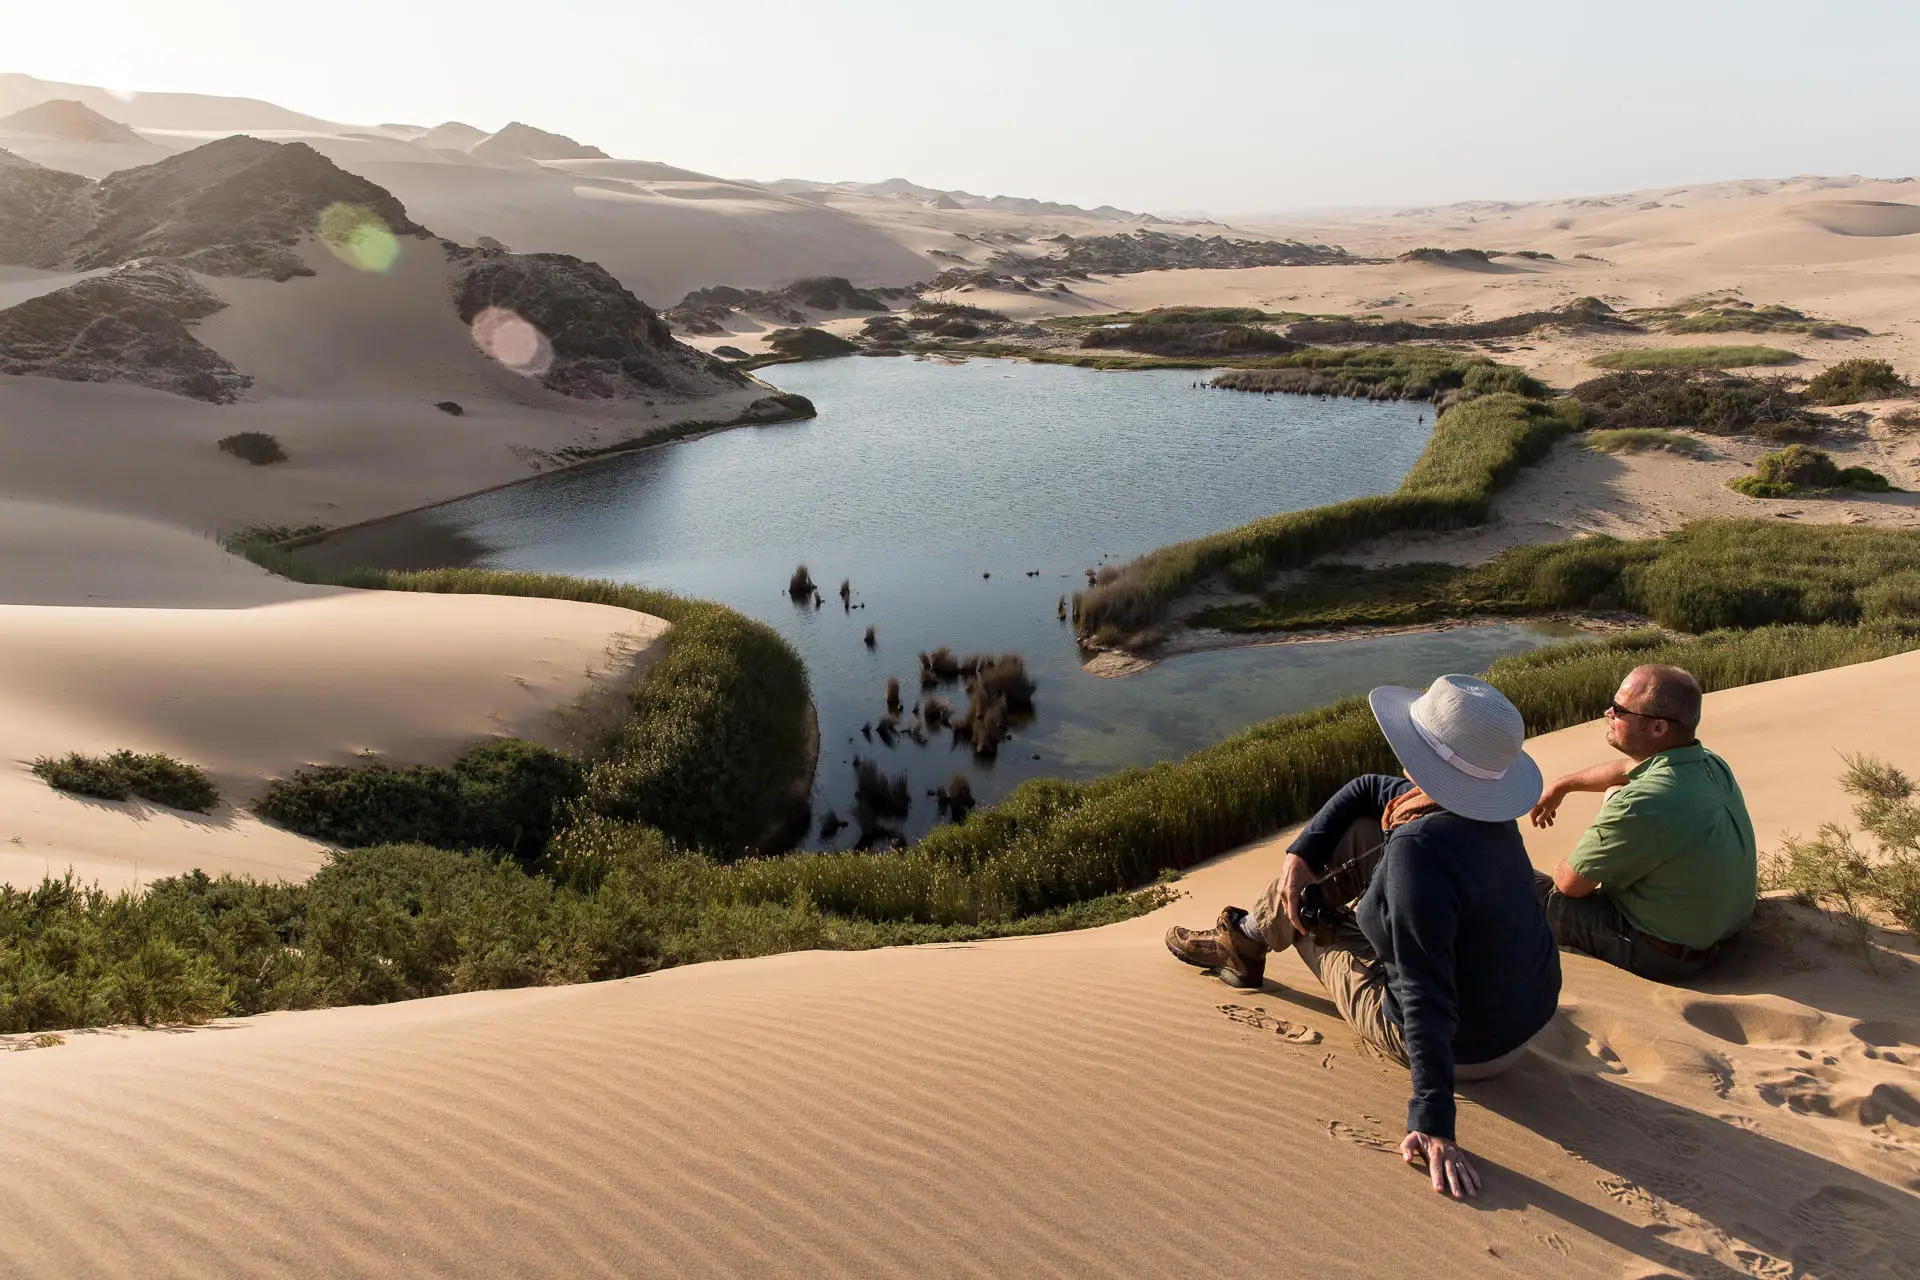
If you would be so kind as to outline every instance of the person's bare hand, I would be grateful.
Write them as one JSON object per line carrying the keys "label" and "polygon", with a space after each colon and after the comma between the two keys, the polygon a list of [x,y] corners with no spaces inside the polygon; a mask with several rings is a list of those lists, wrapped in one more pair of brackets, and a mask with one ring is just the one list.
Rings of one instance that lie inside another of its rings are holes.
{"label": "person's bare hand", "polygon": [[1305,860],[1296,854],[1289,853],[1285,856],[1280,877],[1280,886],[1286,914],[1296,930],[1304,933],[1305,929],[1299,917],[1299,906],[1302,893],[1307,886],[1317,882],[1319,878]]}
{"label": "person's bare hand", "polygon": [[1400,1148],[1405,1163],[1412,1165],[1423,1159],[1431,1178],[1432,1188],[1437,1193],[1449,1193],[1457,1200],[1476,1196],[1481,1186],[1480,1179],[1466,1152],[1453,1141],[1416,1132],[1408,1133]]}
{"label": "person's bare hand", "polygon": [[1533,825],[1538,828],[1549,828],[1553,826],[1557,812],[1566,794],[1555,785],[1551,785],[1546,788],[1537,804],[1531,810],[1529,816]]}

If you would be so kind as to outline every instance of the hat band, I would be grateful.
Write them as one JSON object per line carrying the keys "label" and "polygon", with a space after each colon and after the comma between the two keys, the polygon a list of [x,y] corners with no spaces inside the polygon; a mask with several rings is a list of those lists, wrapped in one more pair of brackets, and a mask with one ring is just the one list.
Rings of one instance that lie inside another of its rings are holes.
{"label": "hat band", "polygon": [[1504,777],[1510,766],[1495,770],[1488,770],[1462,758],[1421,723],[1418,703],[1409,706],[1409,721],[1423,742],[1452,767],[1474,778],[1486,781],[1497,781]]}

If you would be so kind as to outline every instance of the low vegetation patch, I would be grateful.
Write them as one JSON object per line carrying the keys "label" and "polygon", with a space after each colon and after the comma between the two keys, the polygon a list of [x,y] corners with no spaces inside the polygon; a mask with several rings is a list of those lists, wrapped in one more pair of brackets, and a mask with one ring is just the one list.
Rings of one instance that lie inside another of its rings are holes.
{"label": "low vegetation patch", "polygon": [[1624,453],[1651,450],[1667,451],[1697,458],[1706,454],[1705,446],[1695,438],[1664,429],[1650,428],[1613,428],[1590,430],[1581,435],[1580,441],[1589,448],[1606,453]]}
{"label": "low vegetation patch", "polygon": [[1920,629],[1920,533],[1867,526],[1789,525],[1763,520],[1699,521],[1663,538],[1637,541],[1594,538],[1515,548],[1480,566],[1417,563],[1374,569],[1338,564],[1318,565],[1255,604],[1220,607],[1195,616],[1194,624],[1234,631],[1295,631],[1370,625],[1412,625],[1453,618],[1524,615],[1573,610],[1632,612],[1679,631],[1695,633],[1772,624],[1878,623]]}
{"label": "low vegetation patch", "polygon": [[288,456],[277,438],[267,433],[256,431],[245,431],[222,438],[216,443],[219,449],[254,465],[268,465],[288,461]]}
{"label": "low vegetation patch", "polygon": [[856,354],[860,349],[858,345],[840,336],[818,328],[804,326],[774,330],[766,337],[767,351],[738,362],[737,367],[754,368],[772,364],[831,358]]}
{"label": "low vegetation patch", "polygon": [[1651,428],[1690,427],[1712,434],[1724,435],[1748,433],[1775,440],[1809,438],[1829,424],[1829,419],[1806,408],[1806,397],[1784,377],[1758,379],[1712,372],[1613,372],[1577,385],[1569,394],[1582,405],[1590,425],[1603,428]]}
{"label": "low vegetation patch", "polygon": [[271,785],[255,807],[260,814],[296,832],[343,847],[416,843],[452,850],[491,849],[532,865],[566,820],[569,806],[586,789],[581,765],[563,752],[522,740],[506,739],[472,747],[449,768],[420,764],[395,766],[375,759],[353,766],[326,766],[304,770]]}
{"label": "low vegetation patch", "polygon": [[1326,317],[1303,320],[1289,326],[1286,336],[1297,341],[1312,343],[1393,343],[1413,341],[1477,341],[1524,336],[1545,327],[1573,330],[1637,331],[1640,327],[1618,315],[1609,305],[1597,298],[1585,296],[1560,309],[1522,313],[1484,321],[1441,324],[1345,317]]}
{"label": "low vegetation patch", "polygon": [[1753,473],[1729,481],[1729,486],[1747,495],[1762,498],[1785,498],[1804,492],[1849,489],[1867,492],[1891,492],[1894,488],[1882,474],[1860,466],[1838,467],[1826,452],[1801,444],[1793,444],[1780,451],[1763,455],[1755,461]]}
{"label": "low vegetation patch", "polygon": [[1375,347],[1336,349],[1313,347],[1266,359],[1217,375],[1211,382],[1214,387],[1267,394],[1280,393],[1327,395],[1369,399],[1439,400],[1453,392],[1460,398],[1505,391],[1538,398],[1548,394],[1545,385],[1520,370],[1479,357],[1424,347]]}
{"label": "low vegetation patch", "polygon": [[[1140,635],[1159,622],[1171,602],[1210,574],[1224,573],[1243,589],[1252,589],[1275,570],[1300,566],[1370,538],[1403,531],[1454,529],[1485,522],[1493,495],[1528,463],[1544,455],[1555,439],[1580,422],[1579,405],[1567,400],[1549,401],[1521,390],[1491,390],[1504,382],[1534,390],[1539,386],[1517,370],[1451,356],[1453,366],[1436,366],[1430,376],[1459,378],[1453,388],[1473,397],[1454,404],[1438,416],[1429,445],[1394,493],[1266,517],[1241,527],[1158,549],[1123,566],[1103,569],[1092,587],[1074,597],[1080,634],[1105,644]],[[1424,348],[1389,355],[1445,356]],[[1387,364],[1384,368],[1403,371],[1406,365]]]}
{"label": "low vegetation patch", "polygon": [[1085,331],[1081,341],[1083,347],[1096,349],[1115,347],[1168,355],[1191,356],[1232,356],[1256,353],[1277,353],[1297,350],[1302,345],[1270,330],[1249,325],[1208,321],[1106,326]]}
{"label": "low vegetation patch", "polygon": [[162,753],[139,753],[123,750],[94,758],[73,752],[64,757],[44,757],[33,762],[32,771],[54,788],[92,797],[120,801],[136,797],[157,805],[194,812],[208,812],[220,802],[218,787],[205,770]]}
{"label": "low vegetation patch", "polygon": [[1616,370],[1718,369],[1789,364],[1801,359],[1795,353],[1779,348],[1760,346],[1694,346],[1690,347],[1628,349],[1602,353],[1591,358],[1589,363],[1597,367]]}
{"label": "low vegetation patch", "polygon": [[[339,851],[304,885],[195,874],[159,881],[143,893],[111,894],[52,879],[31,890],[0,889],[0,1033],[120,1023],[188,1022],[264,1010],[389,1001],[468,990],[617,977],[677,964],[805,948],[855,948],[1057,931],[1119,920],[1166,903],[1169,874],[1305,817],[1351,774],[1392,768],[1392,754],[1360,698],[1268,722],[1190,757],[1081,784],[1038,779],[905,850],[744,859],[730,865],[677,845],[656,829],[599,815],[575,821],[550,842],[540,874],[501,860],[412,844]],[[1711,690],[1886,656],[1920,643],[1896,627],[1775,627],[1677,642],[1649,633],[1557,646],[1496,664],[1488,674],[1539,732],[1580,722],[1601,712],[1626,670],[1645,662],[1681,662]]]}
{"label": "low vegetation patch", "polygon": [[1842,405],[1891,398],[1908,394],[1912,389],[1887,360],[1863,359],[1842,360],[1810,379],[1805,393],[1809,402],[1818,405]]}
{"label": "low vegetation patch", "polygon": [[1668,307],[1639,309],[1629,313],[1634,320],[1672,334],[1791,332],[1829,339],[1840,339],[1867,336],[1867,329],[1821,320],[1784,305],[1756,305],[1731,297],[1690,299]]}
{"label": "low vegetation patch", "polygon": [[1837,822],[1823,825],[1812,839],[1788,836],[1779,852],[1762,861],[1761,884],[1764,889],[1788,892],[1803,904],[1823,908],[1838,916],[1854,940],[1864,948],[1871,946],[1873,913],[1888,917],[1909,934],[1920,935],[1920,810],[1914,783],[1904,772],[1876,758],[1858,754],[1844,758],[1843,789],[1853,798],[1855,823],[1872,841],[1873,849],[1860,849],[1853,833]]}

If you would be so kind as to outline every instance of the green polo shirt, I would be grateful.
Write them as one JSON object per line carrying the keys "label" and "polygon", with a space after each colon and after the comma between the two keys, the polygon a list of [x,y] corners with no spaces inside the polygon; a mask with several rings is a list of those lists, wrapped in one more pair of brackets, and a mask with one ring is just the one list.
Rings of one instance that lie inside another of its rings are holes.
{"label": "green polo shirt", "polygon": [[1681,946],[1704,948],[1724,939],[1748,923],[1758,894],[1756,842],[1742,794],[1726,762],[1696,742],[1655,754],[1631,769],[1626,782],[1604,805],[1567,860],[1574,871],[1599,884],[1632,926]]}

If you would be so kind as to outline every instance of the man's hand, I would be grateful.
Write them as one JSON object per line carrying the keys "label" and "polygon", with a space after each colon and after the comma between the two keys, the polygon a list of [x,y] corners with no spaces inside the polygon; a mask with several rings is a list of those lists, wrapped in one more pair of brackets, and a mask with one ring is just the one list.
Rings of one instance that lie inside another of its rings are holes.
{"label": "man's hand", "polygon": [[1317,882],[1319,878],[1305,860],[1296,854],[1289,853],[1284,858],[1280,878],[1282,898],[1287,916],[1296,930],[1302,933],[1306,931],[1299,917],[1299,906],[1302,893],[1307,886]]}
{"label": "man's hand", "polygon": [[1557,781],[1546,787],[1540,799],[1531,810],[1529,816],[1533,825],[1538,828],[1549,828],[1553,826],[1558,809],[1565,797],[1566,793]]}
{"label": "man's hand", "polygon": [[1438,1193],[1451,1193],[1456,1200],[1476,1196],[1480,1188],[1480,1179],[1465,1151],[1452,1141],[1411,1131],[1404,1140],[1400,1148],[1405,1163],[1412,1165],[1418,1160],[1424,1160],[1430,1173],[1433,1190]]}

